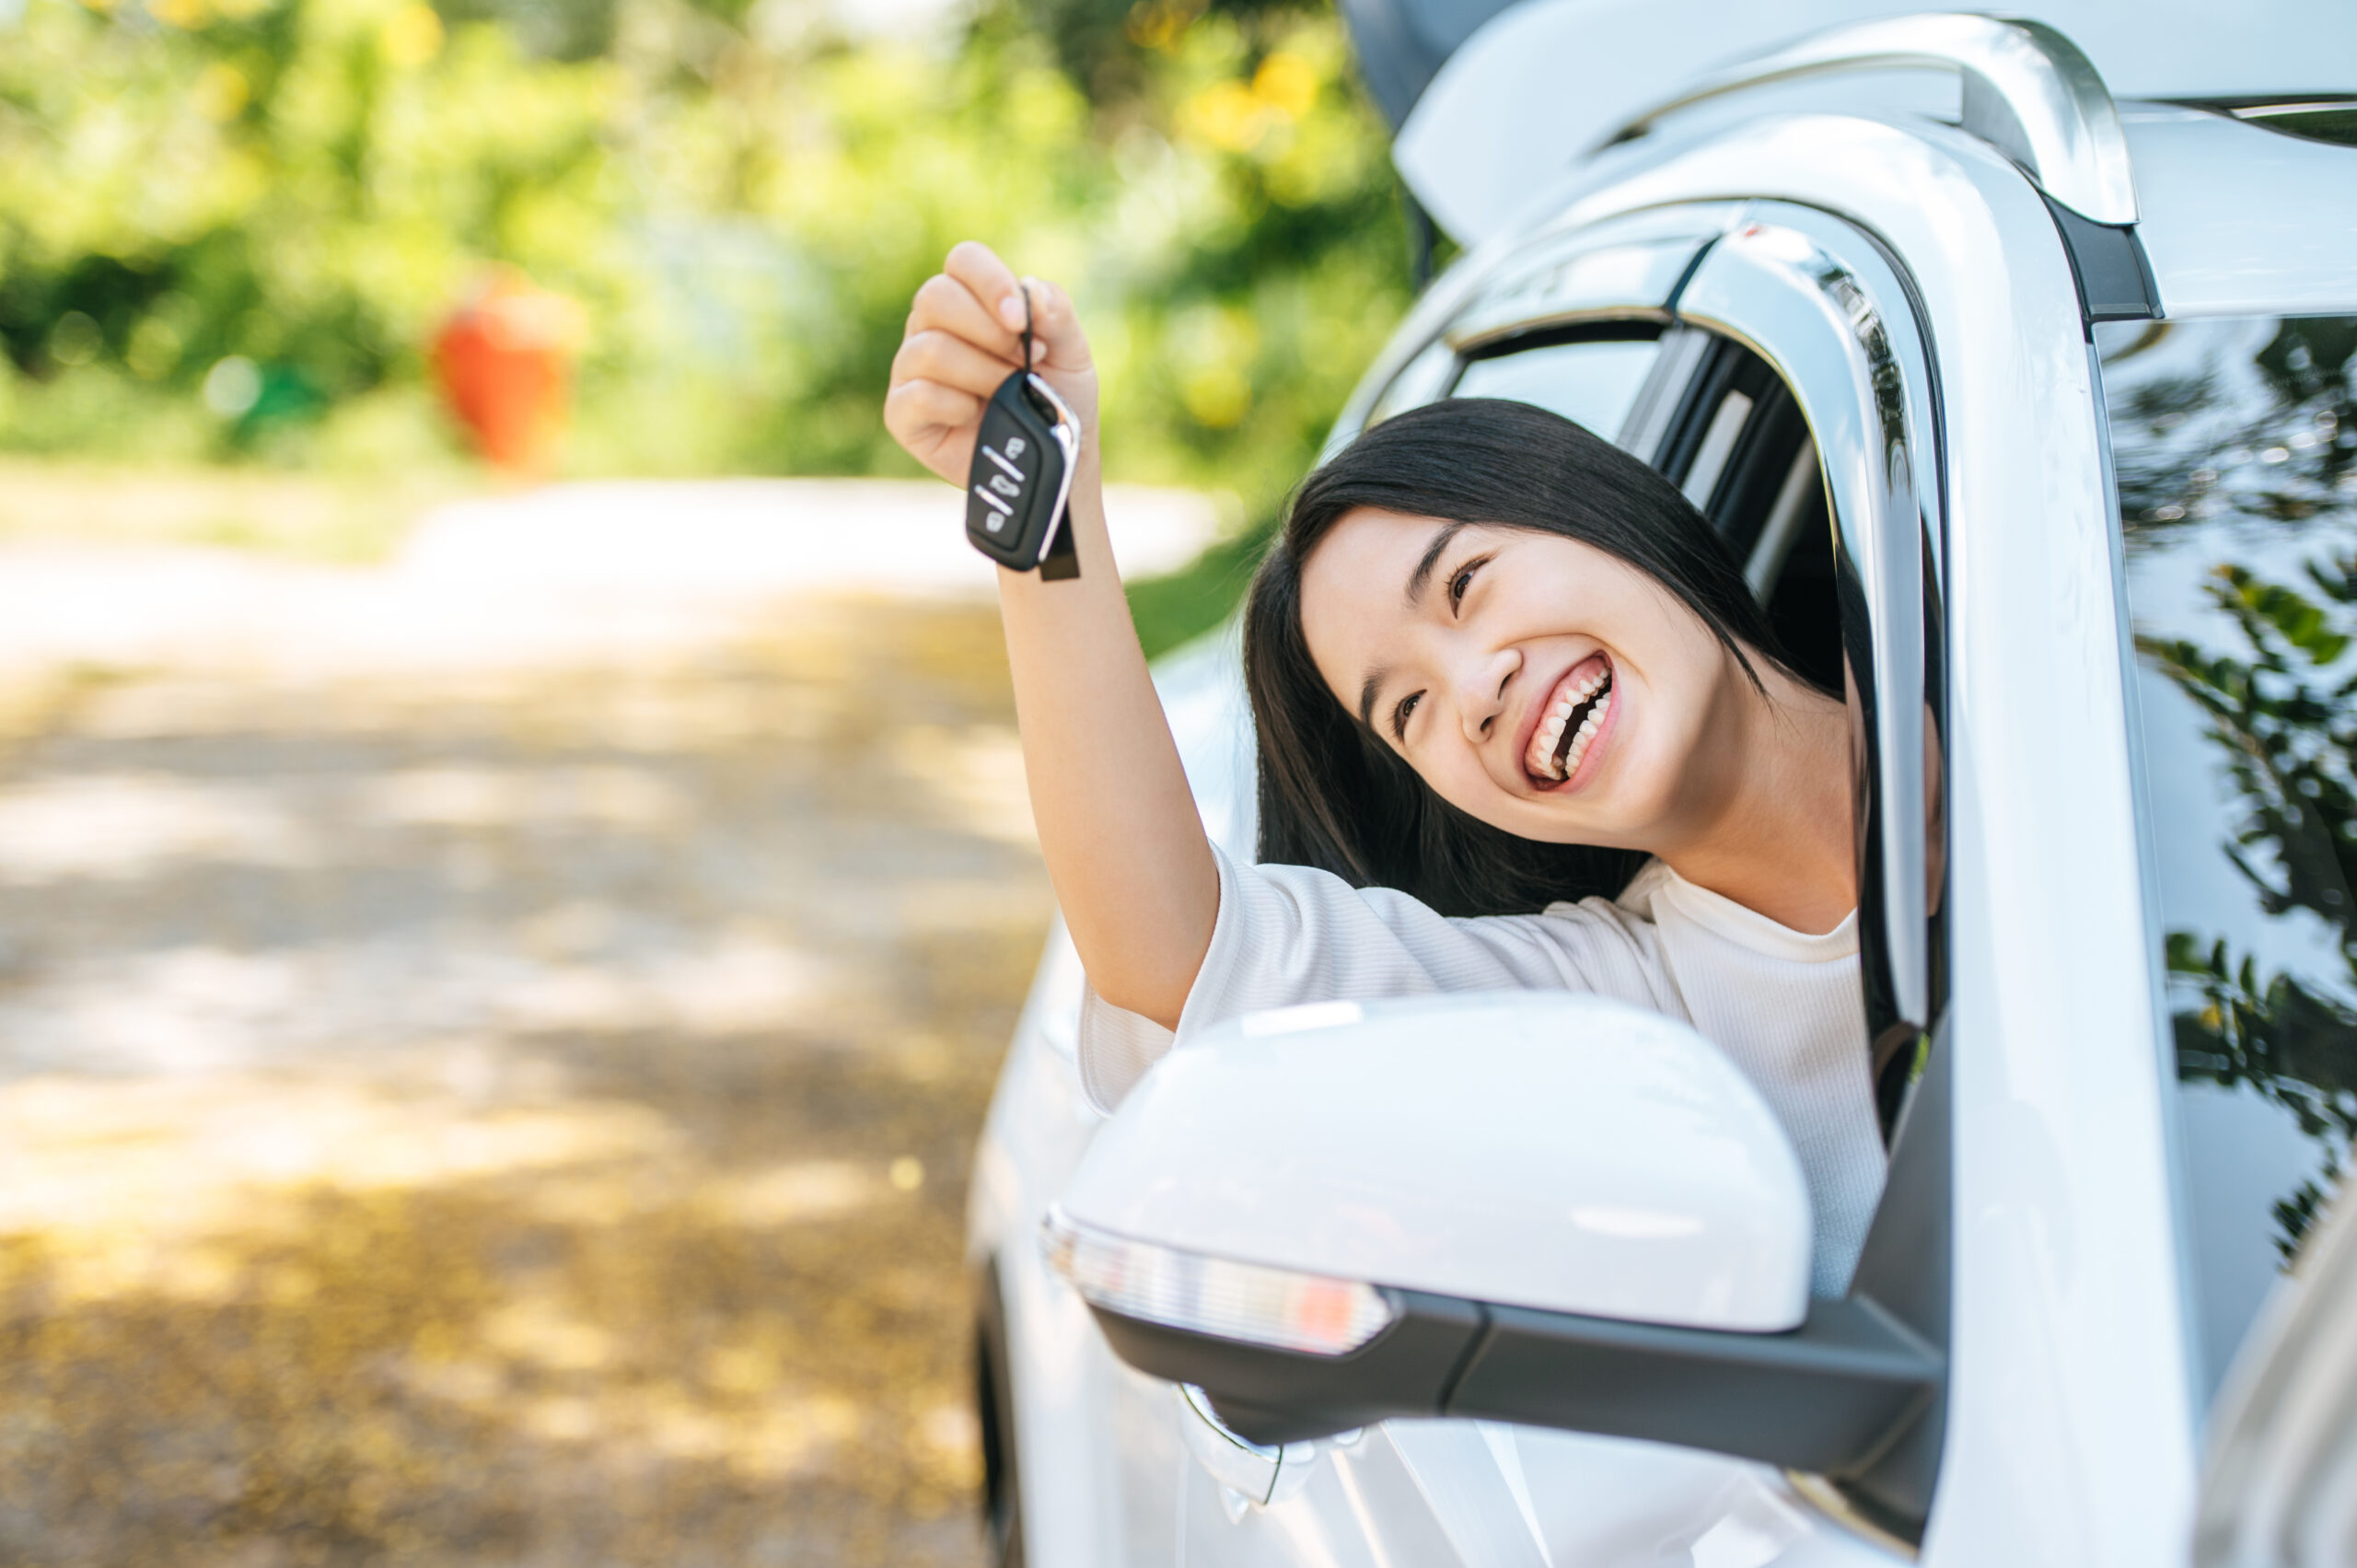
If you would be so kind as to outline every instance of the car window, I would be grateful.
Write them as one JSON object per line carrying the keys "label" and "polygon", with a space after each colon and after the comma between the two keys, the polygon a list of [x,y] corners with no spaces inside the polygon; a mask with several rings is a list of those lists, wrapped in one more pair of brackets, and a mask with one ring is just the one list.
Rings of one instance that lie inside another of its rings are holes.
{"label": "car window", "polygon": [[2144,806],[2177,1078],[2188,1261],[2205,1368],[2212,1389],[2340,1172],[2357,1120],[2357,421],[2350,384],[2357,316],[2123,324],[2100,330],[2136,674]]}
{"label": "car window", "polygon": [[1510,399],[1535,404],[1570,419],[1608,440],[1617,436],[1660,352],[1658,342],[1651,338],[1593,338],[1548,343],[1472,360],[1466,365],[1451,392],[1453,396]]}
{"label": "car window", "polygon": [[1364,423],[1368,428],[1405,410],[1430,401],[1443,393],[1457,372],[1458,361],[1453,348],[1444,340],[1431,343],[1412,357],[1393,377],[1372,406]]}
{"label": "car window", "polygon": [[1843,687],[1841,633],[1829,508],[1814,443],[1797,401],[1771,366],[1751,350],[1732,340],[1712,336],[1696,360],[1694,377],[1665,428],[1656,462],[1717,528],[1771,621],[1784,653],[1796,671],[1826,691]]}

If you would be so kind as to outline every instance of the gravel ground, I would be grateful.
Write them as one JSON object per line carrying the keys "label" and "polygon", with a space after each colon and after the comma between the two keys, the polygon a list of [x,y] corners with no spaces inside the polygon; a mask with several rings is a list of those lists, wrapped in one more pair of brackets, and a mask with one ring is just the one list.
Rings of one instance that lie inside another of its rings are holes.
{"label": "gravel ground", "polygon": [[253,624],[266,593],[238,610],[236,659],[148,648],[126,663],[46,647],[0,661],[0,1561],[42,1564],[950,1564],[980,1562],[960,1224],[967,1155],[1051,910],[1029,828],[994,616],[985,604],[819,597],[672,618],[697,629],[600,654],[595,635],[414,659],[317,657]]}

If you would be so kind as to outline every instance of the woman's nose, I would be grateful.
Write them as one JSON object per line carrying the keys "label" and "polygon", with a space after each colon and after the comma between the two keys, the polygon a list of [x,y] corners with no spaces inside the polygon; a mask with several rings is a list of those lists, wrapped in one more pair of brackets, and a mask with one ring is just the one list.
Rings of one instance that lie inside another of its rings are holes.
{"label": "woman's nose", "polygon": [[1520,655],[1514,649],[1492,650],[1480,656],[1468,659],[1459,675],[1457,706],[1467,739],[1478,747],[1492,735],[1505,709],[1507,689],[1520,663]]}

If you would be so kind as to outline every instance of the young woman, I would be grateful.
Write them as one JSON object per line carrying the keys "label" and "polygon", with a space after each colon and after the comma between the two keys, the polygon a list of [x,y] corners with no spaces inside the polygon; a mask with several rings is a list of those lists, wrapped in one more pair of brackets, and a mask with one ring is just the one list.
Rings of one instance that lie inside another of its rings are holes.
{"label": "young woman", "polygon": [[917,294],[885,409],[893,436],[938,474],[964,485],[981,405],[1017,361],[1028,291],[1035,364],[1083,422],[1069,511],[1082,569],[1076,581],[1001,572],[1001,600],[1034,814],[1061,909],[1088,976],[1080,1052],[1089,1092],[1109,1106],[1174,1041],[1244,1011],[1310,1001],[1505,987],[1557,987],[1608,993],[1690,1021],[1745,1069],[1792,1134],[1817,1207],[1816,1287],[1837,1293],[1847,1282],[1884,1177],[1860,999],[1849,716],[1842,703],[1794,676],[1712,527],[1656,471],[1570,422],[1520,403],[1448,400],[1371,429],[1305,482],[1250,592],[1244,654],[1260,747],[1260,865],[1237,865],[1207,841],[1131,624],[1105,529],[1090,353],[1067,296],[969,242]]}

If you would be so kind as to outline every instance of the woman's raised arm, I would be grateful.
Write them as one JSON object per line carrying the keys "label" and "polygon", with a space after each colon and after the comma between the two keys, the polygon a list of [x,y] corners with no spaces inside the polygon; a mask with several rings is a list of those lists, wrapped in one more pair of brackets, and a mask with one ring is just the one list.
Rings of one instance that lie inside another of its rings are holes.
{"label": "woman's raised arm", "polygon": [[1068,928],[1095,990],[1105,1001],[1173,1028],[1203,959],[1218,912],[1217,870],[1130,617],[1107,533],[1097,419],[1098,383],[1069,296],[1051,284],[1018,279],[988,247],[967,241],[951,251],[943,272],[919,289],[893,368],[884,417],[893,436],[931,470],[963,489],[984,403],[1019,361],[1026,290],[1030,297],[1036,369],[1054,386],[1082,422],[1085,441],[1073,476],[1067,525],[1074,529],[1081,575],[1060,582],[1000,569],[1000,598],[1032,807],[1046,864]]}

